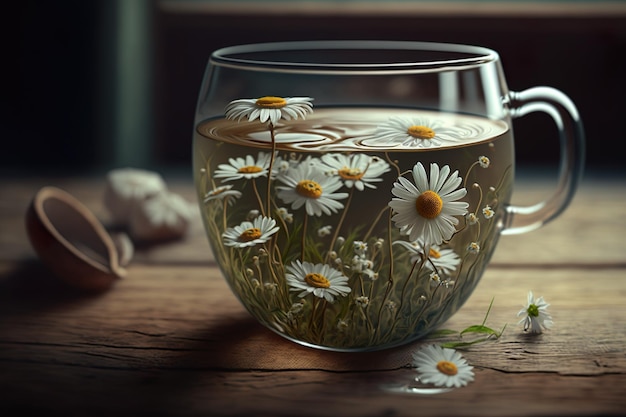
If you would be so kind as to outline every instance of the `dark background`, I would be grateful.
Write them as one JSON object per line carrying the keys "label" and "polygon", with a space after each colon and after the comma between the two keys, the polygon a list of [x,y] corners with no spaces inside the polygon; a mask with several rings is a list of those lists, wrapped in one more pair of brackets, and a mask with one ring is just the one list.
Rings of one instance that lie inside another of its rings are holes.
{"label": "dark background", "polygon": [[[420,13],[419,3],[411,13],[363,14],[302,13],[226,11],[183,12],[163,9],[158,2],[139,0],[144,7],[149,52],[136,67],[149,89],[137,114],[136,134],[116,139],[116,99],[110,93],[120,76],[115,49],[124,39],[118,40],[119,5],[131,0],[66,0],[51,2],[27,0],[5,6],[2,40],[3,70],[0,116],[3,149],[0,153],[1,172],[41,174],[62,172],[87,173],[109,169],[121,164],[149,168],[190,168],[193,115],[199,86],[209,54],[217,48],[236,44],[281,40],[338,39],[379,39],[453,42],[486,46],[500,53],[510,90],[520,90],[539,85],[548,85],[562,90],[576,103],[583,119],[587,136],[587,168],[624,172],[622,147],[626,140],[624,131],[626,82],[626,7],[621,13],[581,15],[567,13],[542,16],[534,13],[473,13],[467,16],[453,13]],[[556,163],[559,151],[553,124],[546,116],[530,115],[515,122],[518,163],[522,166],[537,167]],[[138,150],[121,160],[118,154],[119,142],[132,140],[133,135],[137,136]]]}

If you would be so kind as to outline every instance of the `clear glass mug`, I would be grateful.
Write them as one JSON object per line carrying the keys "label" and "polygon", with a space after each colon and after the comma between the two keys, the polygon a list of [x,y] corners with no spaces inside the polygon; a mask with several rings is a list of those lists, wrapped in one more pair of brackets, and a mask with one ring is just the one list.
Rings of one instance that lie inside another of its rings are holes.
{"label": "clear glass mug", "polygon": [[[365,351],[393,347],[416,340],[439,326],[460,308],[477,285],[501,235],[528,232],[558,216],[570,203],[581,176],[584,154],[584,138],[581,120],[573,103],[562,93],[550,87],[536,87],[520,92],[508,91],[498,53],[485,48],[465,45],[376,41],[318,41],[244,45],[220,49],[211,55],[200,90],[195,117],[193,161],[196,188],[206,232],[216,260],[234,294],[257,320],[285,338],[307,346],[339,351]],[[514,181],[515,163],[512,119],[537,111],[549,114],[557,125],[562,152],[557,188],[547,200],[526,208],[510,204]]]}

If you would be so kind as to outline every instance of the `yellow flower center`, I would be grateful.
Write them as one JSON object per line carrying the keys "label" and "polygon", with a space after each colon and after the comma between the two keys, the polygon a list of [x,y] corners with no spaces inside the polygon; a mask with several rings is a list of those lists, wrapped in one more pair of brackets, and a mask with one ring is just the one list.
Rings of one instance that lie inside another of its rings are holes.
{"label": "yellow flower center", "polygon": [[260,238],[262,234],[260,229],[256,228],[249,228],[244,231],[240,234],[239,239],[244,242],[249,242],[254,240]]}
{"label": "yellow flower center", "polygon": [[457,374],[458,373],[458,369],[456,365],[450,361],[442,360],[437,363],[436,367],[438,371],[444,374],[449,376],[453,376]]}
{"label": "yellow flower center", "polygon": [[407,132],[410,136],[420,139],[430,139],[434,138],[436,134],[434,130],[426,126],[420,125],[415,125],[408,127]]}
{"label": "yellow flower center", "polygon": [[435,219],[440,213],[443,207],[443,202],[440,196],[435,192],[431,190],[428,190],[419,195],[416,200],[415,205],[417,213],[421,216],[428,219]]}
{"label": "yellow flower center", "polygon": [[329,288],[330,286],[330,281],[324,276],[320,274],[316,273],[310,273],[306,275],[304,279],[307,284],[313,287],[320,288]]}
{"label": "yellow flower center", "polygon": [[539,308],[534,304],[530,304],[530,305],[527,310],[528,315],[532,317],[538,317],[539,315]]}
{"label": "yellow flower center", "polygon": [[359,170],[361,169],[356,168],[352,168],[344,167],[338,171],[339,176],[344,179],[347,180],[360,180],[363,176],[366,173]]}
{"label": "yellow flower center", "polygon": [[319,198],[322,194],[322,187],[317,182],[310,180],[301,180],[296,186],[296,192],[302,196],[309,198],[313,198],[315,199]]}
{"label": "yellow flower center", "polygon": [[438,259],[441,257],[441,253],[438,251],[432,248],[430,248],[429,251],[429,257],[432,258]]}
{"label": "yellow flower center", "polygon": [[285,99],[280,97],[270,96],[266,96],[260,98],[256,100],[256,105],[259,107],[273,109],[278,109],[284,107],[287,103]]}
{"label": "yellow flower center", "polygon": [[249,174],[262,172],[261,171],[264,169],[258,166],[245,166],[238,169],[238,173]]}

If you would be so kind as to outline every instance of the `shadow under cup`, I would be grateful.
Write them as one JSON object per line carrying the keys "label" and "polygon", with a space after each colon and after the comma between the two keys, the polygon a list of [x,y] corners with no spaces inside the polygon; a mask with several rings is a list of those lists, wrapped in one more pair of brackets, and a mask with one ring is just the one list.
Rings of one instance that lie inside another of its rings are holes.
{"label": "shadow under cup", "polygon": [[[577,185],[582,159],[582,128],[572,103],[555,89],[535,88],[517,94],[507,90],[497,53],[484,48],[458,45],[399,42],[328,41],[246,45],[213,52],[199,94],[195,122],[193,156],[195,182],[206,231],[216,259],[234,294],[257,320],[286,338],[305,345],[339,351],[378,350],[414,341],[436,328],[458,310],[473,291],[489,261],[501,233],[528,232],[555,217],[567,206]],[[511,119],[533,111],[545,111],[557,121],[564,150],[558,188],[550,199],[528,209],[509,205],[514,183],[514,146]]]}

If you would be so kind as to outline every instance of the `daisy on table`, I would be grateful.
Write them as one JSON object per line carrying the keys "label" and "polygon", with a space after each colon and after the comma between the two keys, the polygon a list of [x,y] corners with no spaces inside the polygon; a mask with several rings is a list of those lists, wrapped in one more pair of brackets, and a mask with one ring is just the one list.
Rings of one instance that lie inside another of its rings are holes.
{"label": "daisy on table", "polygon": [[454,387],[461,387],[466,385],[474,379],[473,367],[467,364],[467,362],[458,351],[448,348],[443,348],[434,344],[423,347],[413,354],[413,360],[419,374],[419,381],[423,383],[431,383],[437,386]]}
{"label": "daisy on table", "polygon": [[525,316],[520,320],[519,324],[523,324],[524,331],[530,331],[530,333],[538,334],[542,333],[543,329],[548,329],[552,327],[553,323],[551,315],[549,314],[547,310],[550,304],[546,303],[543,296],[535,299],[532,291],[528,292],[526,305],[518,312],[518,316]]}

